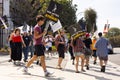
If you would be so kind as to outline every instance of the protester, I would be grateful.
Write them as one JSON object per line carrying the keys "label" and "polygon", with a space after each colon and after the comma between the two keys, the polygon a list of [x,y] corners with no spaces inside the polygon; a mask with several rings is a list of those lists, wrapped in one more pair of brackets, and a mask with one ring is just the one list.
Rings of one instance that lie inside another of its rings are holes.
{"label": "protester", "polygon": [[20,29],[15,29],[15,33],[11,36],[10,35],[10,40],[12,40],[12,50],[11,59],[15,60],[14,61],[15,66],[16,64],[20,65],[20,62],[22,58],[22,42],[24,47],[25,47],[25,46],[24,42],[20,33]]}
{"label": "protester", "polygon": [[51,35],[48,35],[45,40],[46,45],[45,43],[45,45],[47,54],[48,54],[48,59],[49,57],[49,53],[52,57],[52,41],[53,43],[52,37],[49,36]]}
{"label": "protester", "polygon": [[30,62],[29,60],[24,69],[25,74],[26,73],[28,72],[28,68],[33,62],[34,61],[39,57],[40,57],[41,66],[42,66],[45,76],[47,76],[51,75],[51,73],[47,71],[46,66],[45,60],[45,56],[43,47],[44,47],[42,39],[43,37],[46,33],[46,31],[42,32],[41,27],[44,23],[45,19],[42,15],[38,15],[36,18],[37,24],[34,28],[34,41],[35,51],[33,56],[30,60]]}
{"label": "protester", "polygon": [[97,59],[96,51],[95,44],[97,40],[96,36],[93,36],[92,43],[92,47],[93,55],[92,56],[94,57],[94,61],[93,64],[96,64],[97,62],[96,63]]}
{"label": "protester", "polygon": [[106,39],[102,37],[102,33],[100,33],[102,32],[98,33],[99,38],[95,45],[96,50],[97,49],[96,53],[99,58],[100,62],[101,70],[101,72],[105,72],[105,68],[107,64],[108,58],[108,48],[107,47],[109,43],[107,39],[106,41]]}
{"label": "protester", "polygon": [[12,38],[9,37],[13,36],[14,32],[14,31],[15,30],[11,31],[10,35],[8,36],[8,40],[10,47],[10,51],[9,52],[10,58],[8,62],[12,62],[11,53],[12,55],[12,49],[11,51],[12,47],[13,44],[12,43]]}
{"label": "protester", "polygon": [[71,38],[68,42],[68,48],[71,58],[72,61],[73,59],[72,63],[74,66],[74,61],[75,59],[73,51],[73,45],[72,44],[73,38],[71,36]]}
{"label": "protester", "polygon": [[56,68],[58,69],[62,69],[61,64],[65,56],[64,52],[65,54],[65,40],[64,35],[65,33],[63,29],[62,31],[61,29],[60,34],[58,34],[55,40],[56,47],[59,55],[58,64]]}
{"label": "protester", "polygon": [[30,46],[32,42],[26,31],[25,31],[22,38],[23,38],[24,42],[26,46],[27,47],[23,47],[24,58],[24,62],[27,62],[28,57],[29,47]]}
{"label": "protester", "polygon": [[85,46],[82,40],[80,39],[82,38],[75,38],[77,39],[73,40],[73,45],[74,53],[76,61],[76,66],[75,64],[76,72],[77,73],[79,73],[78,67],[79,65],[79,58],[81,58],[81,71],[84,72],[86,71],[83,69],[84,65],[84,58],[85,60],[84,51],[84,46]]}
{"label": "protester", "polygon": [[[91,41],[90,35],[91,34],[87,33],[86,32],[85,39],[83,42],[85,43],[85,47],[90,51],[92,51],[91,49],[92,39]],[[91,54],[85,53],[85,58],[86,62],[85,66],[86,64],[86,69],[89,70],[89,59],[92,54],[93,53],[91,52]]]}
{"label": "protester", "polygon": [[28,35],[31,41],[30,45],[29,46],[30,58],[32,58],[34,52],[33,41],[33,35],[31,31],[28,31]]}

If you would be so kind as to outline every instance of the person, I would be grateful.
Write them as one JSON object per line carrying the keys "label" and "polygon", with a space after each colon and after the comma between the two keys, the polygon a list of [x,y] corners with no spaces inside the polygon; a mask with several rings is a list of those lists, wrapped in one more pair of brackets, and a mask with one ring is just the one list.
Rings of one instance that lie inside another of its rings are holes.
{"label": "person", "polygon": [[26,73],[28,73],[28,68],[33,62],[34,61],[39,57],[40,57],[41,66],[42,66],[45,76],[49,76],[52,74],[49,72],[48,71],[46,68],[45,58],[44,49],[43,50],[44,47],[43,42],[43,38],[42,40],[43,36],[48,32],[46,31],[42,32],[41,27],[44,23],[45,19],[44,16],[40,15],[39,14],[36,18],[37,23],[35,27],[34,28],[34,43],[35,51],[33,57],[27,62],[26,66],[25,66],[23,71]]}
{"label": "person", "polygon": [[68,48],[71,58],[73,66],[74,65],[74,61],[75,59],[73,51],[73,47],[72,42],[73,38],[71,36],[71,38],[68,42]]}
{"label": "person", "polygon": [[29,47],[32,41],[31,40],[26,31],[25,31],[22,38],[23,38],[24,42],[26,46],[27,47],[23,47],[24,58],[24,62],[27,62],[28,57]]}
{"label": "person", "polygon": [[97,48],[96,53],[98,57],[99,57],[101,69],[101,72],[105,72],[105,68],[107,64],[108,58],[108,48],[107,47],[109,43],[108,40],[102,37],[102,33],[100,33],[102,32],[98,33],[99,38],[96,43],[95,46],[96,50]]}
{"label": "person", "polygon": [[55,40],[55,44],[58,52],[59,57],[57,67],[55,68],[60,69],[62,69],[61,64],[65,56],[64,52],[65,54],[65,42],[64,33],[65,35],[64,30],[60,30],[60,34],[57,35]]}
{"label": "person", "polygon": [[91,47],[92,46],[93,55],[92,56],[94,57],[94,61],[93,64],[94,64],[98,63],[95,61],[97,61],[97,57],[96,52],[95,44],[97,40],[96,36],[93,36],[92,43]]}
{"label": "person", "polygon": [[14,32],[14,31],[15,30],[11,31],[10,35],[8,36],[8,40],[10,47],[9,56],[10,54],[10,60],[9,58],[8,62],[12,62],[11,53],[12,55],[12,49],[11,51],[12,47],[12,38],[9,37],[13,36]]}
{"label": "person", "polygon": [[22,58],[22,42],[24,47],[25,47],[25,44],[20,33],[20,29],[15,29],[15,31],[13,35],[11,37],[10,35],[10,40],[12,40],[12,50],[11,48],[12,51],[11,58],[14,62],[15,65],[20,65],[20,62]]}
{"label": "person", "polygon": [[[90,37],[90,34],[88,33],[86,33],[85,38],[87,38],[83,41],[85,44],[85,46],[89,51],[92,51],[91,48],[92,41]],[[89,54],[85,53],[86,65],[86,69],[89,70],[89,59],[91,55],[92,54]],[[92,53],[93,52],[91,52],[91,53]]]}
{"label": "person", "polygon": [[51,35],[48,35],[45,40],[46,45],[45,45],[48,56],[49,59],[49,52],[51,55],[52,57],[52,52],[51,54],[52,50],[52,43],[53,41],[51,37],[49,36]]}
{"label": "person", "polygon": [[30,45],[29,46],[30,58],[32,58],[34,50],[33,43],[33,35],[31,31],[28,31],[28,35],[31,41]]}
{"label": "person", "polygon": [[76,63],[75,67],[76,69],[76,73],[79,73],[78,67],[79,65],[79,58],[81,58],[81,71],[84,72],[86,71],[83,69],[84,65],[84,58],[85,60],[84,51],[84,46],[85,46],[81,38],[79,37],[77,38],[72,41],[73,45],[74,55],[75,55]]}

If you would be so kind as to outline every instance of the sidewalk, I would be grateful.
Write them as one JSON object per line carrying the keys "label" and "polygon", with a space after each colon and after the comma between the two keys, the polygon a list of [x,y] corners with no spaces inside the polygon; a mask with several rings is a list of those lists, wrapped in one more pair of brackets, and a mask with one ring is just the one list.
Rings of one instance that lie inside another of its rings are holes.
{"label": "sidewalk", "polygon": [[33,67],[29,68],[29,73],[30,71],[31,75],[26,75],[22,72],[23,68],[23,66],[14,66],[13,63],[10,63],[8,62],[9,56],[10,55],[0,56],[0,80],[120,80],[120,66],[117,65],[110,62],[109,61],[106,69],[106,72],[104,73],[100,72],[100,68],[97,62],[97,65],[93,65],[92,62],[92,60],[90,60],[90,70],[86,70],[86,72],[76,73],[75,72],[75,67],[76,66],[72,65],[70,58],[69,60],[69,54],[66,54],[66,58],[63,62],[62,66],[65,68],[62,70],[55,69],[55,68],[57,64],[57,56],[55,56],[52,58],[47,58],[46,61],[47,67],[49,71],[54,72],[56,72],[50,77],[44,77],[44,73],[42,69],[42,68],[35,64],[32,64]]}

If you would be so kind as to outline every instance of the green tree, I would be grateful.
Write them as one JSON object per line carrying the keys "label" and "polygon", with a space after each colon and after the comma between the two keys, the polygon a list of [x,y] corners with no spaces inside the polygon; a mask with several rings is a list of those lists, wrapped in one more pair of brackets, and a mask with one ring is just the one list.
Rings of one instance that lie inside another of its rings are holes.
{"label": "green tree", "polygon": [[35,23],[35,19],[36,15],[40,14],[39,13],[39,10],[43,7],[44,3],[45,2],[41,3],[40,2],[39,0],[11,0],[10,5],[10,11],[12,20],[14,24],[14,26],[19,26],[24,24],[25,23],[29,24],[30,25],[34,25]]}
{"label": "green tree", "polygon": [[87,32],[95,32],[97,29],[96,23],[97,15],[96,11],[94,9],[88,8],[90,9],[86,9],[84,13],[84,17],[86,22]]}
{"label": "green tree", "polygon": [[[41,14],[45,14],[46,11],[49,4],[51,0],[11,0],[10,10],[11,12],[11,16],[15,25],[19,26],[20,25],[24,25],[22,24],[26,23],[30,25],[35,25],[35,19],[36,15]],[[63,5],[61,6],[63,7],[61,12],[60,15],[60,20],[62,24],[62,26],[66,28],[75,23],[76,23],[77,19],[76,21],[76,12],[77,8],[76,10],[76,5],[72,5],[72,0],[52,0],[57,2]]]}
{"label": "green tree", "polygon": [[108,32],[105,36],[108,38],[118,36],[120,35],[120,29],[119,28],[113,27],[114,28],[110,28]]}

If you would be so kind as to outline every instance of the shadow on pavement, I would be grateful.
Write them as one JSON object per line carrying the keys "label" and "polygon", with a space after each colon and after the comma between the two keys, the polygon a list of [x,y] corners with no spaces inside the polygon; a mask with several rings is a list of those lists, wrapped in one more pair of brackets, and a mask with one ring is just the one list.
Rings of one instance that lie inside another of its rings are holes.
{"label": "shadow on pavement", "polygon": [[56,79],[54,75],[52,76],[47,77],[38,75],[31,74],[30,76],[40,77],[44,78],[48,80],[64,80],[64,77],[57,78]]}
{"label": "shadow on pavement", "polygon": [[109,79],[107,78],[101,77],[94,75],[86,73],[81,73],[83,74],[94,77],[98,80],[111,80],[113,79]]}

